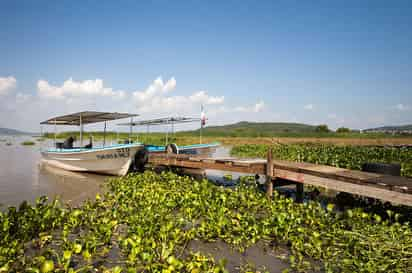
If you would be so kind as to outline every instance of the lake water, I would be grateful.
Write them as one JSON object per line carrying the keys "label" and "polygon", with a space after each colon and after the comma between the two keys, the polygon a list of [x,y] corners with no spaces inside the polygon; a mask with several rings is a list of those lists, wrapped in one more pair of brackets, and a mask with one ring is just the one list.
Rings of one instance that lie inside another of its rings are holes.
{"label": "lake water", "polygon": [[[51,198],[58,196],[63,200],[71,203],[76,204],[90,197],[94,197],[97,192],[101,191],[101,186],[107,176],[85,173],[74,173],[51,167],[41,163],[41,159],[40,148],[51,144],[49,141],[39,142],[34,138],[27,136],[12,137],[10,136],[0,136],[0,203],[3,207],[2,208],[12,205],[14,206],[18,205],[25,200],[32,202],[39,196],[45,195]],[[25,146],[20,144],[25,140],[34,141],[36,144],[32,146]]]}
{"label": "lake water", "polygon": [[[103,192],[105,182],[110,176],[79,172],[71,172],[49,166],[41,163],[41,156],[40,151],[42,147],[51,147],[54,142],[50,140],[44,141],[38,141],[34,138],[29,136],[0,136],[0,210],[3,210],[9,206],[18,206],[22,201],[26,200],[33,203],[40,196],[45,195],[52,199],[58,195],[62,200],[74,205],[78,204],[89,198],[93,198],[99,192]],[[230,147],[221,147],[216,151],[215,156],[229,156]],[[221,179],[222,172],[216,171],[207,171],[207,175],[215,180]],[[25,146],[20,144],[24,141],[34,141],[36,145],[30,146]],[[235,179],[239,174],[234,174]]]}

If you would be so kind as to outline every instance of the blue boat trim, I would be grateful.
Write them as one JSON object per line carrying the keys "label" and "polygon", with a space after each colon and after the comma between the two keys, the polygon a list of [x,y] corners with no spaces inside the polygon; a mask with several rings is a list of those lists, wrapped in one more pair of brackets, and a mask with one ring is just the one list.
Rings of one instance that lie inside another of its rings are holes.
{"label": "blue boat trim", "polygon": [[[179,151],[180,150],[184,150],[200,148],[209,148],[216,147],[220,145],[220,143],[216,142],[212,143],[204,144],[194,144],[190,145],[178,146]],[[166,147],[164,146],[149,145],[145,145],[146,149],[150,152],[158,152],[165,151]]]}
{"label": "blue boat trim", "polygon": [[44,152],[63,153],[83,152],[96,151],[112,149],[117,148],[127,148],[139,146],[143,146],[143,144],[141,143],[132,143],[128,144],[116,144],[108,146],[99,146],[91,148],[84,148],[64,149],[59,149],[53,148],[54,149],[41,150]]}
{"label": "blue boat trim", "polygon": [[149,145],[145,145],[146,149],[150,152],[165,151],[165,146],[161,146]]}

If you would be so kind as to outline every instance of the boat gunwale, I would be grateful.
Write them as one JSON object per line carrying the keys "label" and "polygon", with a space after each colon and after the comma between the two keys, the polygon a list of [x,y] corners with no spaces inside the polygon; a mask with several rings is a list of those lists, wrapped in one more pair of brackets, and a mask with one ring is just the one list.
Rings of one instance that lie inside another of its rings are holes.
{"label": "boat gunwale", "polygon": [[218,142],[215,142],[211,143],[199,144],[195,144],[179,146],[178,145],[179,149],[183,149],[198,148],[205,148],[216,147],[220,146],[220,143]]}
{"label": "boat gunwale", "polygon": [[129,144],[118,144],[104,147],[88,148],[84,148],[64,149],[56,149],[56,148],[41,150],[42,153],[52,154],[73,154],[86,153],[97,152],[101,151],[117,149],[121,148],[142,147],[145,145],[141,143],[131,143]]}

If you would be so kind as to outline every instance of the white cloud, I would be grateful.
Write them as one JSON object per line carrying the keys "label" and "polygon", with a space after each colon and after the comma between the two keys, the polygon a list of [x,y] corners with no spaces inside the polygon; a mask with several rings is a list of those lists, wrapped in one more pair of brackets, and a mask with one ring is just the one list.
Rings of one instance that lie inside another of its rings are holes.
{"label": "white cloud", "polygon": [[314,105],[312,104],[308,104],[304,106],[304,110],[306,110],[310,111],[314,110]]}
{"label": "white cloud", "polygon": [[231,111],[238,112],[252,112],[256,113],[261,112],[264,108],[265,105],[263,101],[261,99],[260,101],[255,104],[256,105],[248,106],[238,106],[233,109],[234,110],[229,109],[226,109],[227,112],[233,112]]}
{"label": "white cloud", "polygon": [[176,87],[176,81],[173,77],[164,83],[161,77],[159,77],[151,83],[145,90],[133,92],[132,96],[134,101],[140,112],[149,113],[166,113],[173,114],[180,113],[182,114],[196,112],[201,104],[208,105],[218,105],[224,103],[224,96],[211,96],[205,91],[198,91],[188,96],[170,96],[170,94]]}
{"label": "white cloud", "polygon": [[143,104],[138,104],[137,106],[139,112],[150,113],[157,113],[166,114],[164,113],[174,114],[178,112],[182,113],[192,106],[188,102],[187,98],[182,96],[164,97],[160,96],[156,96],[147,101]]}
{"label": "white cloud", "polygon": [[[175,89],[176,87],[176,81],[174,77],[173,77],[167,81],[165,85],[164,83],[163,92],[165,92],[166,93],[171,91]],[[160,78],[161,80],[161,77],[158,77],[158,79]]]}
{"label": "white cloud", "polygon": [[38,91],[38,95],[43,98],[64,99],[79,97],[90,96],[105,96],[119,98],[125,98],[125,92],[120,90],[119,91],[115,91],[111,88],[104,87],[103,80],[99,79],[92,80],[88,80],[77,82],[71,78],[63,82],[62,86],[55,86],[50,84],[44,80],[39,80],[37,84]]}
{"label": "white cloud", "polygon": [[[173,77],[165,81],[159,76],[151,83],[145,89],[133,92],[116,91],[109,87],[104,86],[103,80],[99,79],[93,80],[75,81],[71,78],[63,82],[63,85],[53,85],[45,80],[39,80],[37,84],[37,98],[46,101],[53,99],[61,100],[66,105],[67,109],[74,110],[86,108],[94,108],[98,107],[106,109],[108,107],[114,107],[110,99],[114,97],[121,98],[129,98],[115,104],[118,109],[126,109],[132,112],[136,111],[139,113],[158,115],[174,115],[178,114],[187,115],[194,115],[199,112],[200,105],[210,106],[207,108],[212,112],[219,106],[224,106],[225,96],[210,96],[206,90],[197,91],[187,96],[177,95],[172,95],[176,88],[177,84],[176,79]],[[243,112],[247,113],[252,112],[257,113],[262,111],[265,105],[263,101],[259,101],[254,105],[248,106],[226,107],[227,111],[232,112]],[[22,94],[18,98],[21,102],[24,98]]]}
{"label": "white cloud", "polygon": [[397,110],[402,111],[406,111],[410,110],[410,106],[406,105],[400,103],[400,104],[395,105],[394,108]]}
{"label": "white cloud", "polygon": [[12,76],[8,76],[10,77],[0,77],[0,95],[6,95],[12,90],[16,87],[16,83],[17,83],[16,79]]}
{"label": "white cloud", "polygon": [[207,92],[205,91],[198,91],[189,97],[189,100],[193,102],[193,103],[206,104],[211,104],[209,105],[216,104],[222,104],[224,101],[224,96],[217,97],[212,96],[208,96]]}
{"label": "white cloud", "polygon": [[[252,117],[260,119],[262,110],[266,107],[262,99],[254,104],[241,106],[226,105],[225,96],[212,95],[206,90],[199,89],[184,95],[176,92],[176,79],[172,77],[165,81],[159,76],[141,91],[122,91],[105,85],[102,79],[76,81],[70,78],[59,84],[53,84],[45,78],[37,81],[37,93],[32,94],[19,91],[13,96],[6,96],[0,100],[0,123],[4,126],[14,127],[34,131],[38,129],[37,123],[52,116],[87,110],[128,112],[140,114],[142,119],[152,118],[173,115],[196,116],[200,115],[200,105],[203,104],[211,124],[234,122]],[[7,89],[14,88],[16,84],[8,85]],[[4,78],[2,82],[3,87]]]}
{"label": "white cloud", "polygon": [[158,96],[162,96],[172,91],[176,88],[176,81],[174,77],[170,78],[166,83],[163,82],[162,77],[159,77],[153,81],[144,91],[139,91],[133,92],[133,97],[136,101],[137,103],[142,104],[143,104],[151,100],[155,97]]}
{"label": "white cloud", "polygon": [[259,102],[255,104],[254,108],[254,112],[260,112],[264,109],[265,105],[263,101],[261,99]]}

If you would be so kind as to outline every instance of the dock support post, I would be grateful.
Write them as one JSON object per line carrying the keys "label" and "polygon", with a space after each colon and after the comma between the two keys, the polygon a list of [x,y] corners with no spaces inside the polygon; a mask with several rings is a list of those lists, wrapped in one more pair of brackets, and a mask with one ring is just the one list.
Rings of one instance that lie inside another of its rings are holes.
{"label": "dock support post", "polygon": [[266,171],[266,196],[270,199],[272,198],[273,194],[273,184],[272,180],[273,172],[273,165],[272,154],[272,150],[273,149],[269,148],[267,156]]}
{"label": "dock support post", "polygon": [[304,184],[302,183],[296,183],[296,202],[301,203],[303,202],[304,192]]}

